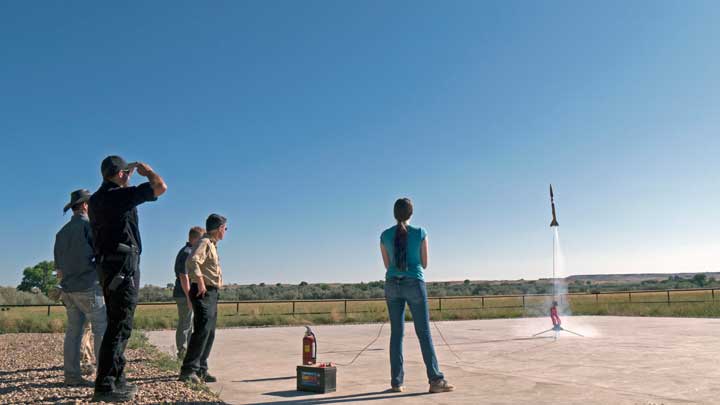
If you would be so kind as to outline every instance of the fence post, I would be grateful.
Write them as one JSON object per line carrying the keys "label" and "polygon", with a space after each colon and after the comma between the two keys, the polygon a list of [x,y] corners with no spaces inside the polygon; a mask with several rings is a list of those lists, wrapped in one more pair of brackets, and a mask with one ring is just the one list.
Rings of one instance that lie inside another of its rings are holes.
{"label": "fence post", "polygon": [[442,299],[443,298],[439,297],[439,311],[442,312]]}
{"label": "fence post", "polygon": [[295,314],[295,301],[292,301],[292,315],[294,318]]}
{"label": "fence post", "polygon": [[348,311],[347,312],[347,307],[348,303],[347,300],[348,299],[344,300],[344,314],[347,315]]}
{"label": "fence post", "polygon": [[712,296],[712,300],[715,301],[715,295],[714,291],[716,290],[712,289],[711,292]]}
{"label": "fence post", "polygon": [[481,308],[484,308],[484,304],[485,298],[483,295],[481,298]]}
{"label": "fence post", "polygon": [[522,298],[522,306],[524,309],[526,305],[525,302],[525,295],[523,295]]}
{"label": "fence post", "polygon": [[632,296],[631,294],[633,293],[629,292],[628,291],[629,302],[632,303]]}
{"label": "fence post", "polygon": [[599,294],[597,293],[595,293],[596,300],[596,304],[599,303]]}
{"label": "fence post", "polygon": [[51,306],[49,305],[48,306],[47,315],[49,318],[51,310]]}
{"label": "fence post", "polygon": [[667,304],[670,305],[671,303],[670,294],[670,290],[668,290],[666,291],[667,295]]}
{"label": "fence post", "polygon": [[239,313],[239,302],[236,302],[236,313]]}

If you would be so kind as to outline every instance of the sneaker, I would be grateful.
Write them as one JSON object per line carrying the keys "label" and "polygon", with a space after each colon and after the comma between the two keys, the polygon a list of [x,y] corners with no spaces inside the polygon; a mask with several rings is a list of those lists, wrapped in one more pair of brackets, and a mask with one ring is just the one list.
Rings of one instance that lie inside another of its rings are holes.
{"label": "sneaker", "polygon": [[400,386],[391,386],[391,391],[394,392],[403,392],[405,391],[405,387],[402,385],[398,385]]}
{"label": "sneaker", "polygon": [[454,386],[450,384],[444,379],[441,379],[430,383],[429,390],[430,393],[434,393],[449,392],[454,390],[455,388]]}
{"label": "sneaker", "polygon": [[133,393],[120,391],[112,391],[100,392],[96,391],[92,397],[91,402],[125,402],[134,400],[135,394]]}
{"label": "sneaker", "polygon": [[82,378],[76,379],[65,379],[64,384],[65,386],[72,387],[94,387],[94,383],[81,377]]}
{"label": "sneaker", "polygon": [[205,373],[203,377],[204,382],[208,383],[212,383],[217,382],[217,378],[207,373]]}
{"label": "sneaker", "polygon": [[195,373],[192,373],[188,374],[180,374],[179,379],[179,381],[182,381],[187,383],[200,384],[202,383],[202,381]]}
{"label": "sneaker", "polygon": [[133,395],[137,393],[138,389],[137,385],[129,383],[125,381],[125,382],[118,384],[116,384],[115,389],[116,391],[123,392],[132,393]]}

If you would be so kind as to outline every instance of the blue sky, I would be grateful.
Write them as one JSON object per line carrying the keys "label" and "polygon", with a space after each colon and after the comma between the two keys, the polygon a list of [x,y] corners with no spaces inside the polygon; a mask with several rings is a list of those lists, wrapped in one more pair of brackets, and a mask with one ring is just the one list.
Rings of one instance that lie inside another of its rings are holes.
{"label": "blue sky", "polygon": [[55,232],[70,218],[61,214],[71,190],[84,187],[94,190],[100,185],[99,163],[110,153],[149,163],[165,178],[170,190],[158,201],[139,208],[145,250],[142,261],[143,283],[162,285],[173,281],[172,263],[190,225],[202,225],[210,211],[229,217],[229,232],[220,249],[226,280],[239,283],[355,282],[382,279],[384,272],[377,247],[380,231],[393,224],[392,203],[403,195],[416,201],[414,223],[428,228],[431,251],[427,280],[540,278],[550,275],[552,234],[549,228],[548,182],[555,185],[561,236],[569,274],[643,272],[713,271],[720,269],[718,132],[720,112],[720,3],[709,1],[560,2],[487,1],[239,2],[34,3],[0,2],[0,180],[5,188],[0,206],[4,225],[0,229],[0,285],[18,285],[23,268],[51,258]]}

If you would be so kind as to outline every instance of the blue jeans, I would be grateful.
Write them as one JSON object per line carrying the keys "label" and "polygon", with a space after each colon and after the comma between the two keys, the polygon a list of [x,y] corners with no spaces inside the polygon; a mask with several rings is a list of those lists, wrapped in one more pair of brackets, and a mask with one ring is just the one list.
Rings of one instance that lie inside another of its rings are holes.
{"label": "blue jeans", "polygon": [[175,297],[178,311],[178,323],[175,336],[176,340],[176,347],[178,351],[178,355],[185,353],[187,351],[192,329],[193,312],[188,306],[188,301],[186,297],[181,297],[183,298]]}
{"label": "blue jeans", "polygon": [[64,343],[64,374],[66,382],[73,382],[81,380],[80,357],[80,351],[85,322],[89,319],[94,337],[94,350],[95,358],[98,359],[99,351],[107,323],[105,303],[100,287],[97,286],[89,290],[77,292],[62,292],[62,299],[65,305],[68,319]]}
{"label": "blue jeans", "polygon": [[391,386],[402,386],[404,379],[402,342],[404,332],[405,308],[406,302],[409,307],[412,315],[415,331],[419,341],[429,383],[445,378],[440,371],[431,336],[430,329],[427,293],[424,281],[418,279],[405,277],[407,278],[394,278],[385,281],[385,295],[391,326],[390,353],[391,371]]}

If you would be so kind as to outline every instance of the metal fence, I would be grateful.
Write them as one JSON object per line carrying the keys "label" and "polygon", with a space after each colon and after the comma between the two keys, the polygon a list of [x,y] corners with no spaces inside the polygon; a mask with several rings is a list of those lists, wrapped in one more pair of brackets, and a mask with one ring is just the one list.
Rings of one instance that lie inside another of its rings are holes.
{"label": "metal fence", "polygon": [[[694,289],[647,290],[611,292],[600,292],[568,293],[557,295],[561,304],[568,303],[578,304],[589,303],[612,305],[625,304],[656,304],[669,305],[683,303],[694,303],[715,302],[716,298],[715,288],[696,288]],[[542,307],[554,296],[550,294],[527,294],[523,295],[456,296],[436,297],[429,297],[430,311],[439,312],[478,310],[513,309],[524,309],[534,307]],[[370,302],[381,304],[385,302],[383,298],[362,299],[291,300],[260,300],[220,301],[218,305],[236,305],[236,314],[245,315],[250,314],[240,314],[240,305],[283,304],[289,306],[286,312],[271,314],[292,316],[301,315],[325,315],[333,313],[350,314],[357,313],[378,312],[370,310],[360,310],[352,307],[355,303]],[[298,308],[311,305],[326,304],[342,305],[342,311],[305,311]],[[60,307],[64,305],[57,304],[6,305],[0,304],[1,310],[17,307],[25,308],[30,307],[47,307],[47,315],[50,316],[52,307]],[[173,300],[168,302],[140,302],[139,306],[150,306],[177,305]],[[454,306],[457,301],[464,301],[465,306]],[[253,314],[261,316],[270,314]],[[697,296],[689,298],[690,294]]]}

